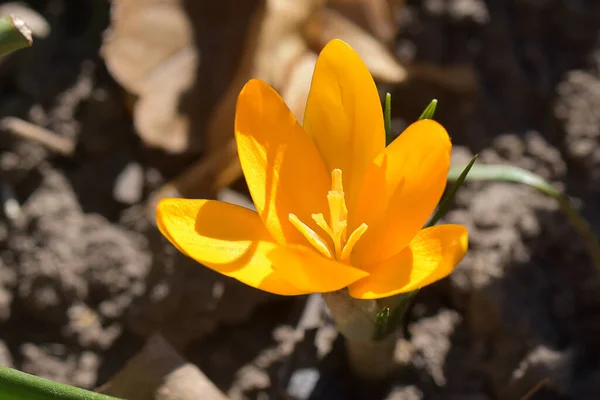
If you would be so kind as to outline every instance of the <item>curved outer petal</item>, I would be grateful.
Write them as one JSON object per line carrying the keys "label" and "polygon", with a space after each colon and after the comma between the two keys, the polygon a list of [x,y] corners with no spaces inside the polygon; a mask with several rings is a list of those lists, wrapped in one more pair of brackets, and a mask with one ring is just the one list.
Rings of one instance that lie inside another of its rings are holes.
{"label": "curved outer petal", "polygon": [[279,247],[272,239],[264,227],[257,213],[251,210],[231,204],[210,200],[165,199],[158,204],[156,217],[159,229],[168,240],[183,253],[210,268],[222,274],[236,279],[250,286],[269,292],[282,295],[295,295],[309,293],[293,286],[279,273],[275,271],[271,261],[268,257],[268,253]]}
{"label": "curved outer petal", "polygon": [[437,205],[445,188],[450,161],[451,143],[446,130],[437,122],[430,120],[421,120],[411,125],[374,160],[366,173],[356,211],[353,217],[353,224],[366,223],[369,227],[365,234],[358,242],[353,254],[353,263],[360,266],[371,265],[389,258],[400,252],[421,229]]}
{"label": "curved outer petal", "polygon": [[360,279],[368,276],[369,274],[362,270],[326,257],[319,254],[304,246],[292,246],[280,247],[270,252],[269,257],[273,260],[275,270],[283,276],[296,287],[311,292],[329,292],[339,290]]}
{"label": "curved outer petal", "polygon": [[370,276],[350,285],[349,290],[351,296],[360,299],[374,299],[392,296],[397,294],[411,291],[430,284],[447,276],[464,256],[468,246],[468,233],[466,227],[458,225],[440,225],[421,230],[405,249],[395,256],[369,269],[372,272]]}
{"label": "curved outer petal", "polygon": [[343,173],[343,183],[348,208],[351,216],[358,195],[364,172],[373,159],[385,148],[385,133],[382,109],[377,89],[372,77],[364,63],[353,49],[341,40],[333,40],[326,45],[318,57],[307,102],[304,120],[304,129],[312,137],[325,161],[329,172],[338,167]]}
{"label": "curved outer petal", "polygon": [[235,124],[235,131],[241,165],[256,208],[266,227],[275,240],[280,243],[290,243],[307,244],[305,240],[289,221],[289,213],[295,213],[302,221],[317,230],[311,217],[312,213],[325,213],[328,209],[326,197],[331,184],[330,178],[318,151],[310,138],[304,131],[278,94],[264,82],[257,80],[251,80],[245,86],[238,97]]}

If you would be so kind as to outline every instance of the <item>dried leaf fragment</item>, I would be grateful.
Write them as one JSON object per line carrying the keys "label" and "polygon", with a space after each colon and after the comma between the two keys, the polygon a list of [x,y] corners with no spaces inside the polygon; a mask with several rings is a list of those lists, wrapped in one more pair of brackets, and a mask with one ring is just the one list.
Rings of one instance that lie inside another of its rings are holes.
{"label": "dried leaf fragment", "polygon": [[312,48],[320,49],[332,39],[341,38],[354,48],[361,57],[371,72],[375,80],[388,83],[399,83],[405,81],[407,74],[405,68],[399,64],[387,48],[378,40],[366,31],[336,11],[328,8],[323,8],[313,17],[305,29],[306,38]]}

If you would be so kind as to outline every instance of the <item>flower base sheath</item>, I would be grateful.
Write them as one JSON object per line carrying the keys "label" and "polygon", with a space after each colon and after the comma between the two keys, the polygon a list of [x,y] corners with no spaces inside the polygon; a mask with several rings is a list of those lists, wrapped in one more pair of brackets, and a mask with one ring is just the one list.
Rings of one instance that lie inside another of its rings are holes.
{"label": "flower base sheath", "polygon": [[303,127],[299,124],[280,96],[264,82],[252,79],[245,85],[238,98],[234,128],[240,161],[256,211],[213,200],[167,199],[160,202],[157,209],[157,224],[164,236],[183,253],[214,270],[256,288],[280,295],[296,295],[317,292],[331,292],[347,287],[351,296],[360,299],[376,299],[414,290],[447,276],[466,253],[468,238],[466,227],[458,225],[443,225],[422,229],[438,203],[445,187],[452,144],[445,129],[433,120],[422,120],[411,125],[386,148],[382,109],[375,83],[360,57],[345,42],[334,40],[326,45],[317,60],[307,103]]}

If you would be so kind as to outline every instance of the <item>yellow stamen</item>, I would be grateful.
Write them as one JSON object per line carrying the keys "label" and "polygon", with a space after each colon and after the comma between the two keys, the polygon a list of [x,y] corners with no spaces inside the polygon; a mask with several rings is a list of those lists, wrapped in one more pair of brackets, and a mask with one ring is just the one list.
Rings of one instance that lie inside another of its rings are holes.
{"label": "yellow stamen", "polygon": [[325,240],[309,227],[300,221],[297,216],[293,214],[289,214],[289,220],[320,253],[330,258],[334,258],[345,263],[349,263],[351,253],[356,243],[366,231],[368,226],[363,223],[347,237],[347,224],[348,212],[345,200],[342,181],[342,172],[339,168],[332,171],[332,189],[328,192],[327,197],[330,214],[330,221],[328,225],[322,213],[313,214],[312,218],[315,222],[327,235],[333,243],[334,252],[332,253]]}
{"label": "yellow stamen", "polygon": [[334,169],[332,172],[332,191],[339,192],[343,194],[342,173],[343,172],[339,169]]}
{"label": "yellow stamen", "polygon": [[298,229],[309,242],[312,245],[320,252],[327,257],[333,258],[332,254],[328,247],[317,233],[301,221],[299,219],[294,213],[290,213],[288,217],[290,222]]}
{"label": "yellow stamen", "polygon": [[341,260],[348,260],[352,251],[354,247],[357,242],[368,229],[368,225],[363,222],[360,226],[353,231],[345,245],[341,254]]}
{"label": "yellow stamen", "polygon": [[312,214],[312,217],[316,224],[328,234],[328,236],[333,237],[333,233],[331,229],[325,220],[323,215],[324,214],[321,213],[317,214]]}
{"label": "yellow stamen", "polygon": [[328,192],[327,198],[328,200],[330,212],[330,225],[332,232],[333,230],[334,241],[337,241],[335,237],[345,240],[345,231],[347,224],[347,216],[348,212],[345,201],[345,195],[343,190],[342,177],[342,172],[339,168],[332,171],[332,190]]}

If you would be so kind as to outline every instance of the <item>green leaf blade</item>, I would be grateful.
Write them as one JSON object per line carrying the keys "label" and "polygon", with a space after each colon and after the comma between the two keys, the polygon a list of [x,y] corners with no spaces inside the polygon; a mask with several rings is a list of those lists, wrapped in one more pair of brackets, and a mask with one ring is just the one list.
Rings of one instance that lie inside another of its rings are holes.
{"label": "green leaf blade", "polygon": [[422,113],[418,119],[418,120],[429,119],[433,119],[437,106],[438,101],[437,99],[433,99],[425,109]]}
{"label": "green leaf blade", "polygon": [[436,224],[439,220],[439,219],[445,215],[449,208],[452,200],[453,200],[459,188],[465,180],[470,172],[478,156],[479,155],[475,155],[467,165],[456,178],[454,183],[446,195],[442,199],[439,204],[434,214],[426,225],[426,227],[430,227]]}

